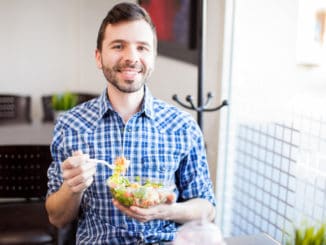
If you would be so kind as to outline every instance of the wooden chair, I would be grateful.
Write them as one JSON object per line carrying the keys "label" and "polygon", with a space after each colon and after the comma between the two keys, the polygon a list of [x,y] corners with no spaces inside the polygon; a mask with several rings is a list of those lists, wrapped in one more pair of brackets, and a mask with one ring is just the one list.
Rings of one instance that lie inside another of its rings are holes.
{"label": "wooden chair", "polygon": [[0,124],[21,123],[30,123],[31,121],[31,115],[30,117],[31,109],[31,97],[29,96],[23,96],[6,94],[2,94],[1,96],[0,94]]}
{"label": "wooden chair", "polygon": [[[40,99],[42,100],[43,116],[43,122],[53,122],[54,120],[54,113],[52,107],[52,95],[45,95]],[[80,93],[76,92],[78,93],[73,93],[77,95],[78,99],[77,104],[80,104],[87,101],[99,96],[98,94],[84,93]]]}
{"label": "wooden chair", "polygon": [[15,244],[57,244],[57,229],[49,223],[47,214],[45,208],[45,198],[47,190],[47,169],[52,160],[49,147],[48,145],[12,145],[8,146],[0,146],[0,244],[12,245]]}

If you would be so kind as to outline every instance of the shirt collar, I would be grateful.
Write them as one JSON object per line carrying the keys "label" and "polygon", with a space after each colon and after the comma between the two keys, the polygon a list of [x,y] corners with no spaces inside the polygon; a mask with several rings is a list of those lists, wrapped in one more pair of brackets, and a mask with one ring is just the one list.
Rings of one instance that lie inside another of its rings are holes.
{"label": "shirt collar", "polygon": [[[153,97],[147,85],[144,85],[144,98],[143,103],[141,109],[141,113],[143,113],[147,116],[152,119],[154,115],[153,102]],[[109,111],[114,111],[110,102],[108,98],[107,91],[107,86],[100,96],[100,100],[99,115],[101,118]]]}
{"label": "shirt collar", "polygon": [[150,118],[153,119],[154,115],[153,102],[153,97],[147,85],[145,85],[144,88],[145,92],[144,95],[144,99],[141,112],[143,113]]}
{"label": "shirt collar", "polygon": [[99,101],[99,116],[102,118],[105,114],[108,110],[113,111],[112,105],[110,104],[107,93],[107,87],[106,87],[100,96]]}

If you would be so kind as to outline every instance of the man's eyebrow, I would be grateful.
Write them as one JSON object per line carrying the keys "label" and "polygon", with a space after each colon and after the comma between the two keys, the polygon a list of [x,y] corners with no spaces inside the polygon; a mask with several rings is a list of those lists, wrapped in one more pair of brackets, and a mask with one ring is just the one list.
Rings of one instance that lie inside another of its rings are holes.
{"label": "man's eyebrow", "polygon": [[[109,45],[113,45],[119,43],[128,43],[128,41],[121,39],[115,39],[117,40],[112,40],[109,44]],[[145,41],[138,41],[135,43],[140,44],[145,46],[149,46],[149,47],[151,46],[149,42]]]}
{"label": "man's eyebrow", "polygon": [[117,39],[112,41],[108,44],[111,45],[118,43],[123,43],[127,42],[121,39]]}

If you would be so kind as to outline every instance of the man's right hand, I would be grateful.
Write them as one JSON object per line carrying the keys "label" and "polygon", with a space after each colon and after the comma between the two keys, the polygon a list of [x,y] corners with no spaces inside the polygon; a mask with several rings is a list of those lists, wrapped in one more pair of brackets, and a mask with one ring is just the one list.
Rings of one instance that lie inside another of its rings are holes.
{"label": "man's right hand", "polygon": [[96,164],[86,161],[90,158],[87,154],[83,154],[81,151],[77,151],[73,153],[73,155],[65,160],[61,165],[64,182],[73,193],[82,193],[91,185],[93,181],[93,177],[96,171]]}

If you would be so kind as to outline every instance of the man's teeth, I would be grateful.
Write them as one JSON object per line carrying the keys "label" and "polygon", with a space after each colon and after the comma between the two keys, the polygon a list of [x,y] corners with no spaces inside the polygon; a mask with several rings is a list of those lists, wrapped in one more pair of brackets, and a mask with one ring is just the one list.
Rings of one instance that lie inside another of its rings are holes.
{"label": "man's teeth", "polygon": [[121,70],[121,72],[126,73],[139,73],[142,71],[138,70]]}

